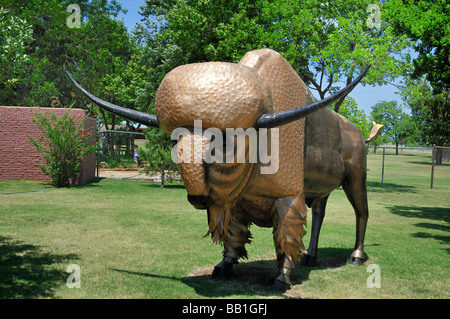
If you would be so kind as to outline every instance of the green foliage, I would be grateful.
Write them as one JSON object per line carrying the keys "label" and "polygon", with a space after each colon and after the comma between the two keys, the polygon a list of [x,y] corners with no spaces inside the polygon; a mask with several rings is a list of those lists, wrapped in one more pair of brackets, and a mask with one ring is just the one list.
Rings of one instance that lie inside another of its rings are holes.
{"label": "green foliage", "polygon": [[387,2],[387,8],[386,13],[397,35],[407,35],[414,43],[414,49],[418,53],[418,57],[413,61],[413,69],[411,75],[415,80],[425,76],[431,85],[436,94],[450,90],[450,65],[448,57],[450,56],[450,24],[449,3],[445,0],[430,1],[420,0],[391,0]]}
{"label": "green foliage", "polygon": [[411,114],[412,120],[415,124],[415,130],[419,141],[428,146],[436,145],[443,146],[450,146],[450,90],[439,94],[434,94],[434,91],[426,81],[419,80],[414,82],[409,82],[408,86],[402,90],[402,95],[404,100],[411,110]]}
{"label": "green foliage", "polygon": [[[73,87],[63,71],[68,70],[85,86],[89,87],[91,91],[105,99],[110,98],[116,93],[105,90],[104,76],[121,72],[131,53],[130,38],[122,22],[114,20],[122,10],[117,1],[93,0],[80,0],[75,3],[80,6],[81,22],[80,28],[68,28],[67,19],[72,13],[66,11],[72,1],[20,0],[2,0],[1,5],[7,14],[1,14],[0,63],[0,105],[39,106],[49,106],[55,97],[59,97],[62,105],[71,105],[75,98],[75,107],[84,108],[102,117],[97,108],[80,95],[75,96]],[[14,51],[21,59],[14,58],[2,45],[3,41],[10,41],[14,46]],[[14,83],[8,91],[4,90],[5,77]],[[105,121],[113,121],[113,117],[105,116]],[[8,32],[9,28],[14,27],[14,31]],[[22,62],[26,57],[26,63]]]}
{"label": "green foliage", "polygon": [[30,58],[25,49],[25,45],[33,40],[32,35],[32,27],[26,20],[13,15],[7,10],[0,6],[0,91],[0,100],[7,100],[13,93],[16,86],[21,82],[26,70],[26,64],[30,62]]}
{"label": "green foliage", "polygon": [[379,124],[384,124],[383,132],[398,147],[399,143],[405,143],[408,137],[413,136],[414,126],[410,119],[409,115],[403,112],[402,108],[398,105],[397,101],[380,101],[372,107],[371,117],[373,121]]}
{"label": "green foliage", "polygon": [[[373,66],[363,82],[375,85],[385,84],[403,73],[408,61],[401,51],[409,44],[405,36],[394,36],[390,25],[385,21],[377,28],[371,28],[367,22],[370,12],[365,11],[372,2],[368,0],[334,1],[325,4],[316,0],[236,1],[206,1],[177,1],[175,5],[163,10],[166,23],[162,33],[163,39],[177,46],[184,52],[187,62],[220,61],[238,62],[247,51],[265,47],[269,47],[281,53],[291,64],[305,82],[318,92],[321,99],[339,88],[338,82],[343,81],[348,83],[364,68],[371,62]],[[157,6],[156,1],[147,0],[146,6]],[[342,100],[334,106],[337,112]],[[143,11],[148,14],[154,11]]]}
{"label": "green foliage", "polygon": [[172,150],[172,144],[170,139],[170,135],[158,129],[151,128],[144,133],[147,140],[145,144],[145,148],[139,148],[138,151],[140,161],[144,164],[144,171],[148,174],[156,172],[160,172],[161,176],[161,187],[164,187],[164,183],[166,178],[165,170],[171,169],[172,171],[177,169],[172,160],[171,154]]}
{"label": "green foliage", "polygon": [[[138,24],[133,32],[133,40],[137,45],[137,49],[123,72],[117,74],[109,83],[107,89],[115,92],[116,102],[124,95],[131,97],[119,101],[124,102],[131,101],[137,108],[148,107],[142,111],[153,112],[155,95],[161,79],[172,69],[183,64],[210,61],[238,62],[247,51],[269,47],[281,53],[311,88],[317,90],[321,99],[340,88],[339,82],[349,82],[370,62],[373,66],[364,82],[375,85],[382,85],[402,74],[407,64],[407,60],[400,51],[410,43],[404,38],[392,35],[392,29],[386,21],[378,29],[367,26],[369,0],[335,1],[325,4],[314,0],[238,1],[215,1],[209,0],[175,1],[146,0],[142,10],[143,23]],[[368,136],[368,131],[365,115],[356,109],[347,110],[345,105],[342,111]],[[335,105],[334,109],[338,111],[343,100]],[[382,12],[384,4],[380,4]]]}
{"label": "green foliage", "polygon": [[366,139],[370,135],[370,127],[366,117],[365,111],[358,109],[358,105],[354,99],[348,96],[344,101],[340,107],[340,114],[347,118],[351,122],[360,129]]}
{"label": "green foliage", "polygon": [[167,28],[164,32],[164,36],[180,47],[187,56],[189,62],[219,61],[232,62],[238,62],[247,51],[263,47],[260,36],[261,27],[258,23],[258,18],[261,6],[260,2],[251,0],[241,1],[234,0],[230,1],[194,0],[196,1],[178,1],[166,14]]}
{"label": "green foliage", "polygon": [[42,136],[38,139],[28,136],[31,142],[43,156],[45,164],[40,165],[41,170],[47,175],[51,177],[52,184],[57,187],[62,187],[77,184],[83,157],[92,152],[95,148],[89,134],[83,130],[85,119],[76,122],[70,115],[70,108],[61,117],[57,117],[53,112],[49,119],[44,113],[36,112],[33,122],[38,125],[42,132]]}

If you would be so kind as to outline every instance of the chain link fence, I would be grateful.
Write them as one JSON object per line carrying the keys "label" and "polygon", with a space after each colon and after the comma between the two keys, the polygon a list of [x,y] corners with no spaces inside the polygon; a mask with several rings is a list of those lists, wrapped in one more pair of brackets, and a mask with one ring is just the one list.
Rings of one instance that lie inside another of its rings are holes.
{"label": "chain link fence", "polygon": [[378,154],[382,153],[381,172],[381,187],[385,187],[385,180],[387,176],[389,179],[389,172],[386,168],[388,164],[390,169],[395,168],[396,162],[396,156],[408,156],[407,162],[411,168],[415,166],[424,169],[429,169],[428,177],[423,176],[430,179],[430,188],[433,188],[436,174],[439,176],[439,172],[434,168],[445,169],[450,169],[450,147],[438,146],[433,146],[433,148],[415,147],[405,147],[383,146],[368,146],[369,155]]}
{"label": "chain link fence", "polygon": [[435,145],[432,150],[432,162],[431,179],[430,188],[433,188],[435,168],[435,166],[444,166],[446,162],[450,164],[450,147],[438,146]]}
{"label": "chain link fence", "polygon": [[143,133],[139,132],[120,131],[112,130],[99,130],[98,135],[97,168],[136,168],[139,166],[135,161],[135,147],[144,147],[146,139]]}
{"label": "chain link fence", "polygon": [[[435,176],[439,176],[440,170],[450,168],[450,147],[436,146],[432,148],[412,147],[376,146],[368,146],[369,156],[378,155],[382,155],[381,170],[381,187],[385,186],[386,176],[389,180],[389,170],[395,168],[396,163],[394,155],[411,157],[406,161],[413,165],[418,165],[423,168],[430,169],[428,176],[430,180],[430,187],[433,188],[435,181]],[[97,177],[99,177],[99,168],[110,169],[114,169],[118,168],[127,169],[142,169],[141,163],[136,163],[135,158],[135,147],[145,147],[146,140],[143,132],[134,132],[119,130],[98,130],[97,165]]]}
{"label": "chain link fence", "polygon": [[100,170],[107,171],[115,170],[115,176],[124,175],[117,172],[120,171],[128,171],[127,177],[130,172],[134,172],[133,179],[147,179],[159,182],[163,185],[165,181],[173,181],[180,182],[181,178],[173,167],[169,167],[163,172],[146,172],[145,165],[139,158],[136,158],[137,148],[145,148],[146,139],[144,133],[140,132],[136,132],[119,130],[102,130],[98,130],[97,146],[97,179],[100,175]]}

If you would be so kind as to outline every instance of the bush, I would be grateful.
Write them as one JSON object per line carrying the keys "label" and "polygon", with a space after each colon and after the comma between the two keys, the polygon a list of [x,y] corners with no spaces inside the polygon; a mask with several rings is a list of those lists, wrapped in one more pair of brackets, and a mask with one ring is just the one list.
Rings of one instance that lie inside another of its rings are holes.
{"label": "bush", "polygon": [[82,161],[83,157],[91,152],[96,148],[93,142],[90,138],[90,133],[84,131],[83,129],[86,118],[77,122],[70,115],[70,107],[61,117],[57,117],[53,112],[49,119],[44,113],[36,113],[33,122],[38,125],[43,133],[41,137],[37,140],[29,136],[30,141],[36,146],[38,151],[43,155],[45,164],[40,165],[40,169],[47,175],[51,177],[52,184],[57,187],[61,187],[78,184],[78,180],[81,169]]}
{"label": "bush", "polygon": [[171,136],[163,131],[151,128],[144,133],[147,140],[145,144],[145,148],[139,148],[138,151],[140,161],[144,164],[144,170],[147,175],[156,172],[160,172],[161,176],[161,187],[164,187],[165,180],[172,180],[172,175],[166,176],[166,170],[171,170],[172,174],[179,169],[173,162],[171,155],[172,149]]}

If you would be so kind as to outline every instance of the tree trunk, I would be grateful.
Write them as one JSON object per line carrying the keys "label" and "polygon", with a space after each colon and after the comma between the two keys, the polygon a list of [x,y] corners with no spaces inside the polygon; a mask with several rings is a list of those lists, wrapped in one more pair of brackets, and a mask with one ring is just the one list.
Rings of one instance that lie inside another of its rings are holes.
{"label": "tree trunk", "polygon": [[[337,113],[339,113],[339,110],[341,105],[344,101],[347,96],[348,95],[346,95],[335,103],[334,110]],[[348,74],[347,80],[347,84],[345,85],[349,85],[352,81],[353,75],[353,70],[349,76]]]}
{"label": "tree trunk", "polygon": [[443,149],[441,148],[436,148],[436,154],[435,161],[435,165],[442,165],[443,157]]}
{"label": "tree trunk", "polygon": [[165,173],[164,170],[162,170],[161,175],[161,186],[159,186],[163,188],[164,186]]}

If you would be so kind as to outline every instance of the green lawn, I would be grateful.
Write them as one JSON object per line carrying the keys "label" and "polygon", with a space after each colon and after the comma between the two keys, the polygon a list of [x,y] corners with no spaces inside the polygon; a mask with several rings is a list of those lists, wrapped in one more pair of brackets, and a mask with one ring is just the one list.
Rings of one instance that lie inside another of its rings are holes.
{"label": "green lawn", "polygon": [[[186,200],[186,191],[181,185],[171,184],[162,190],[156,182],[103,179],[82,187],[54,189],[43,183],[28,181],[0,181],[0,298],[293,298],[450,298],[449,242],[450,220],[450,164],[436,169],[434,188],[430,189],[430,156],[426,154],[407,156],[386,155],[384,187],[380,188],[382,152],[376,154],[369,153],[368,166],[368,177],[370,215],[365,249],[368,259],[362,267],[346,265],[347,256],[351,253],[355,235],[354,214],[342,190],[338,189],[330,196],[319,245],[319,266],[313,268],[298,266],[292,276],[292,289],[283,295],[272,293],[266,279],[276,271],[271,230],[252,226],[253,243],[248,246],[249,258],[235,267],[237,277],[229,282],[218,283],[208,279],[212,269],[221,259],[222,247],[213,244],[209,238],[201,238],[207,231],[207,214],[191,207]],[[70,264],[79,265],[81,272],[81,288],[68,288],[66,281],[69,275],[66,270]],[[369,264],[379,265],[381,288],[368,288]],[[304,242],[310,241],[308,232]]]}

